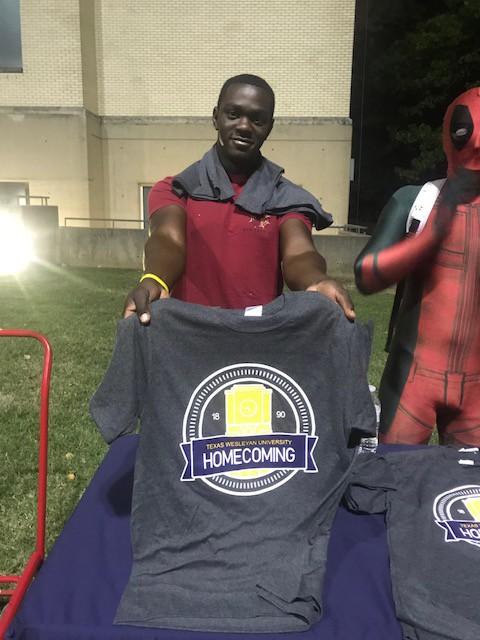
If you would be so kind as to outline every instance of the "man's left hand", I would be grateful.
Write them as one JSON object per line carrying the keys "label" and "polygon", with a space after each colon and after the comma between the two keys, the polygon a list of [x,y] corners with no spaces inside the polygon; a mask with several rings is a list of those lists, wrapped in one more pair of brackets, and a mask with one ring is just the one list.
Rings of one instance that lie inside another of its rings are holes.
{"label": "man's left hand", "polygon": [[343,286],[333,279],[327,278],[309,286],[306,290],[309,291],[314,291],[324,295],[337,304],[342,308],[347,319],[353,322],[356,317],[354,306],[349,294]]}

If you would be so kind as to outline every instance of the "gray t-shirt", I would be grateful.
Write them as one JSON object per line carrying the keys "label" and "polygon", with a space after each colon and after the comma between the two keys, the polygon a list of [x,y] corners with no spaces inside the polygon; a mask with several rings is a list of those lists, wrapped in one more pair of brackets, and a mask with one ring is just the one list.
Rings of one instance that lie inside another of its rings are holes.
{"label": "gray t-shirt", "polygon": [[366,379],[371,337],[367,328],[347,321],[340,307],[315,292],[287,293],[260,309],[232,310],[210,308],[169,299],[153,304],[151,325],[145,328],[134,317],[119,322],[115,350],[105,378],[91,401],[91,413],[107,443],[134,430],[140,419],[140,442],[136,461],[132,513],[133,568],[114,621],[124,624],[209,631],[274,632],[306,629],[320,617],[322,588],[329,531],[355,451],[347,446],[353,430],[375,434],[375,414]]}
{"label": "gray t-shirt", "polygon": [[480,455],[477,450],[461,450],[451,447],[431,447],[412,451],[395,452],[385,455],[360,454],[357,458],[346,497],[349,508],[370,513],[386,512],[392,583],[397,616],[402,625],[405,640],[480,640]]}

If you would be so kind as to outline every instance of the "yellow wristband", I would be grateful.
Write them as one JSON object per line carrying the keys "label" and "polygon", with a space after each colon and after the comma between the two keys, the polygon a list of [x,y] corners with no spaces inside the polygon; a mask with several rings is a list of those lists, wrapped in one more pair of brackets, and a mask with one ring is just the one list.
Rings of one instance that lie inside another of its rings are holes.
{"label": "yellow wristband", "polygon": [[164,290],[168,293],[170,293],[169,287],[168,286],[165,281],[156,275],[152,273],[145,273],[140,279],[140,283],[144,280],[148,278],[155,280],[157,283],[161,285]]}

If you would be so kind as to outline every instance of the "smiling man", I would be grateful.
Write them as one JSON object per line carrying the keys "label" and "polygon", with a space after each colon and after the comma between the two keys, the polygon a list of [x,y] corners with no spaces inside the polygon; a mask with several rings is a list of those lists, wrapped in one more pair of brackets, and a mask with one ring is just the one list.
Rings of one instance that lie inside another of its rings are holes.
{"label": "smiling man", "polygon": [[312,195],[283,177],[283,169],[262,156],[260,149],[272,130],[275,101],[274,92],[267,82],[258,76],[243,74],[228,79],[224,84],[213,112],[213,124],[217,132],[217,141],[204,157],[173,178],[168,177],[154,184],[149,197],[150,235],[145,247],[145,272],[136,288],[127,297],[124,310],[125,318],[136,313],[142,323],[150,322],[150,303],[161,297],[172,296],[184,301],[226,308],[238,308],[265,304],[281,293],[284,281],[291,290],[311,290],[327,296],[341,306],[348,319],[353,320],[355,315],[348,293],[335,281],[327,277],[325,260],[315,249],[311,234],[312,225],[321,230],[331,224],[331,218]]}

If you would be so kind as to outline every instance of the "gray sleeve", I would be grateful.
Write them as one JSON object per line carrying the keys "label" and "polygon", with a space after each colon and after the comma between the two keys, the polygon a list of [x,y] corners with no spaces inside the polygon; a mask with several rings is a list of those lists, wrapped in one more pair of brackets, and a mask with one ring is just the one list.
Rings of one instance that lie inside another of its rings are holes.
{"label": "gray sleeve", "polygon": [[353,511],[360,511],[374,514],[386,511],[388,506],[388,496],[390,492],[395,490],[395,479],[391,468],[385,457],[375,455],[371,453],[361,453],[358,457],[353,469],[346,492],[344,497],[348,507]]}
{"label": "gray sleeve", "polygon": [[110,443],[118,437],[135,431],[142,411],[147,383],[147,367],[146,358],[142,350],[148,328],[141,326],[136,317],[118,321],[116,340],[113,354],[104,378],[94,395],[90,403],[90,413],[106,443]]}
{"label": "gray sleeve", "polygon": [[367,375],[371,348],[372,332],[372,326],[355,323],[350,326],[349,362],[346,377],[347,383],[344,387],[348,390],[345,399],[345,424],[347,431],[347,437],[354,433],[362,437],[376,435],[376,413],[372,398],[370,394]]}

